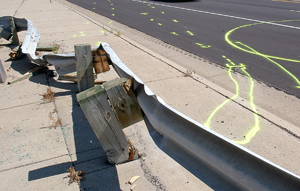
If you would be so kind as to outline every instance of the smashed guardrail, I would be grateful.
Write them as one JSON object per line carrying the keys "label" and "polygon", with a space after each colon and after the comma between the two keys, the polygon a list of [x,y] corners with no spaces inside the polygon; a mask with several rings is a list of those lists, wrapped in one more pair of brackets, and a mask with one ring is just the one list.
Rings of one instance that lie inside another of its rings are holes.
{"label": "smashed guardrail", "polygon": [[[101,46],[106,53],[113,67],[120,77],[129,78],[133,77],[133,91],[136,95],[137,100],[140,107],[145,114],[144,118],[148,125],[150,132],[158,134],[159,138],[157,142],[163,150],[173,154],[179,162],[182,161],[188,163],[196,169],[206,168],[217,176],[216,181],[224,181],[226,185],[231,185],[231,188],[242,190],[300,190],[300,177],[269,161],[208,128],[184,115],[166,104],[160,97],[155,95],[120,59],[107,43],[102,43]],[[46,54],[41,57],[35,56],[35,51],[40,35],[38,30],[32,26],[32,22],[27,20],[27,31],[25,39],[22,46],[22,52],[28,55],[32,61],[40,65],[53,64],[60,75],[76,71],[76,63],[74,54],[65,55],[63,54]],[[219,189],[228,190],[219,186],[223,183],[217,182]]]}
{"label": "smashed guardrail", "polygon": [[177,157],[181,160],[186,160],[196,166],[203,163],[209,166],[213,171],[217,171],[223,179],[236,184],[238,189],[245,190],[300,190],[300,177],[275,164],[232,141],[184,115],[168,105],[158,96],[154,94],[118,57],[112,49],[106,42],[101,44],[110,59],[116,72],[122,77],[127,78],[134,77],[134,91],[141,109],[145,113],[145,117],[156,131],[163,136],[159,145],[169,152],[177,153]]}
{"label": "smashed guardrail", "polygon": [[[37,47],[40,37],[40,33],[38,29],[34,27],[32,21],[22,18],[14,18],[15,23],[17,31],[17,32],[26,30],[26,34],[24,38],[24,40],[20,48],[22,53],[27,55],[29,59],[40,66],[53,65],[59,75],[62,75],[74,72],[76,71],[76,66],[75,55],[74,53],[70,54],[59,54],[47,53],[41,56],[41,57],[36,55],[36,51]],[[11,33],[10,24],[9,19],[12,17],[6,16],[2,17],[0,17],[0,27],[1,27],[8,32]]]}

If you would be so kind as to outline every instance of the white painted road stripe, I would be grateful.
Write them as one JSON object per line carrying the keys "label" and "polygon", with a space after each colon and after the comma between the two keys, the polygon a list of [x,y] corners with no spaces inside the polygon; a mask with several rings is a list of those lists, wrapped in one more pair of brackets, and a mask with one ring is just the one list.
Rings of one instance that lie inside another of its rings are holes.
{"label": "white painted road stripe", "polygon": [[[280,24],[272,22],[258,20],[246,18],[234,16],[222,14],[211,12],[204,11],[192,9],[179,7],[167,5],[156,3],[151,2],[150,4],[171,8],[179,9],[184,10],[196,12],[208,14],[215,15],[219,16],[232,18],[236,19],[245,20],[258,23],[263,23],[278,26],[289,28],[298,29],[299,31],[300,27],[298,27],[287,25]],[[142,3],[145,1],[135,0],[130,0],[133,1]]]}

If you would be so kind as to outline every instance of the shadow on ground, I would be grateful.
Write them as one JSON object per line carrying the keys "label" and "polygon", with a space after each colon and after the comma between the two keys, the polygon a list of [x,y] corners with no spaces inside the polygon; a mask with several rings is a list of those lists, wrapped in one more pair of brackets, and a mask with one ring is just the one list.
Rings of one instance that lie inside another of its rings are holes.
{"label": "shadow on ground", "polygon": [[145,123],[148,129],[149,133],[157,146],[168,155],[193,174],[212,189],[218,191],[245,190],[224,176],[214,168],[209,166],[205,161],[199,163],[199,159],[191,153],[185,149],[181,148],[181,146],[177,144],[169,138],[165,137],[158,132],[154,128],[146,117],[144,117]]}
{"label": "shadow on ground", "polygon": [[[117,171],[115,166],[108,163],[107,158],[98,140],[89,124],[76,99],[77,89],[77,84],[71,83],[58,82],[52,78],[49,72],[37,75],[29,78],[30,81],[39,84],[52,87],[55,87],[56,91],[55,96],[57,98],[54,104],[60,100],[65,96],[71,96],[72,102],[72,124],[64,124],[60,127],[66,143],[66,147],[71,146],[75,143],[75,153],[72,153],[71,148],[68,148],[70,157],[73,161],[65,163],[49,166],[29,171],[28,176],[28,181],[32,181],[64,173],[73,165],[76,170],[84,172],[84,179],[80,184],[80,190],[98,190],[109,191],[120,190]],[[11,68],[16,71],[21,75],[27,72],[31,69],[38,66],[32,62],[25,56],[18,60],[12,61]],[[67,113],[66,108],[58,108],[58,115],[65,115],[64,113],[60,113],[60,110]],[[46,80],[43,80],[45,76]]]}

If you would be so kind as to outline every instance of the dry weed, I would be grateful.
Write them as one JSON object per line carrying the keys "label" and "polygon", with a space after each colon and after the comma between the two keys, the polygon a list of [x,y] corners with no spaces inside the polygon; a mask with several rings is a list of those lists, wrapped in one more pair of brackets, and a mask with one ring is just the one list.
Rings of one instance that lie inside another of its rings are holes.
{"label": "dry weed", "polygon": [[84,177],[80,177],[78,176],[85,174],[81,171],[75,171],[75,170],[74,166],[72,166],[66,171],[70,173],[69,178],[70,176],[69,185],[74,182],[80,183],[80,180],[84,180]]}
{"label": "dry weed", "polygon": [[50,87],[48,87],[47,91],[44,95],[43,93],[43,100],[45,103],[49,103],[54,101],[55,99],[55,92],[52,91]]}
{"label": "dry weed", "polygon": [[185,74],[184,73],[184,77],[193,77],[193,74],[195,74],[195,71],[193,70],[187,70]]}

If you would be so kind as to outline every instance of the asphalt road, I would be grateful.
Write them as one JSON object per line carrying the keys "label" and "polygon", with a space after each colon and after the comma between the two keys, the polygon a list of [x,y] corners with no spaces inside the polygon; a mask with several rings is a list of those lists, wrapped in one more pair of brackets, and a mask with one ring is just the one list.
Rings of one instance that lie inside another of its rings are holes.
{"label": "asphalt road", "polygon": [[153,0],[146,0],[142,1],[136,0],[68,0],[73,3],[107,17],[173,45],[214,62],[228,67],[269,85],[293,95],[300,97],[300,4],[292,2],[283,2],[263,0],[239,0],[185,1],[187,2],[164,0],[165,1]]}

